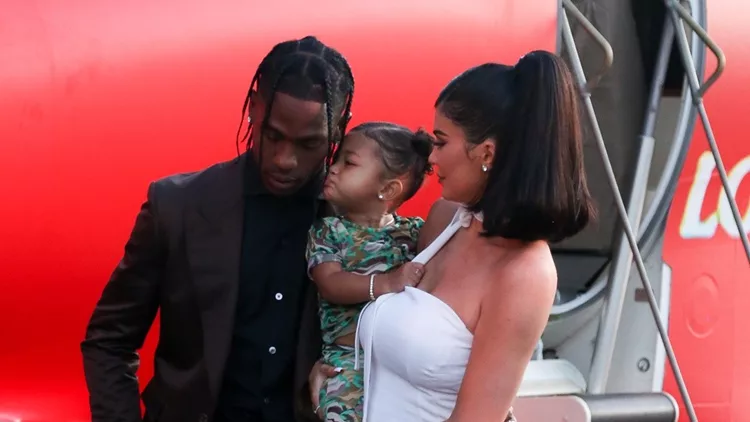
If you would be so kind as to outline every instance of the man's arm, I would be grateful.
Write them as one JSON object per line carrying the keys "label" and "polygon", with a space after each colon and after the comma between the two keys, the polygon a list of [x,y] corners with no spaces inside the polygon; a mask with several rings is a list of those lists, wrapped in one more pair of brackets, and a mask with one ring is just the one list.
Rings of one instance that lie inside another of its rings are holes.
{"label": "man's arm", "polygon": [[131,422],[142,421],[141,414],[138,381],[136,377],[139,361],[137,350],[141,348],[155,317],[158,307],[158,288],[165,266],[166,250],[157,220],[154,199],[155,186],[153,182],[149,187],[146,201],[141,208],[126,246],[124,255],[105,287],[88,324],[85,340],[81,344],[85,376],[90,396],[92,422],[110,422],[114,421]]}

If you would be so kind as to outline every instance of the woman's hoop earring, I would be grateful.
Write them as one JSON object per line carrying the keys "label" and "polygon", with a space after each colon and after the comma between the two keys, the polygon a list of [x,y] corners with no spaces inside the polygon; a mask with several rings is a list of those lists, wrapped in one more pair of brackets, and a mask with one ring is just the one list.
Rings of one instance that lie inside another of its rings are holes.
{"label": "woman's hoop earring", "polygon": [[487,172],[489,169],[487,165],[486,164],[482,164],[482,170],[483,172]]}

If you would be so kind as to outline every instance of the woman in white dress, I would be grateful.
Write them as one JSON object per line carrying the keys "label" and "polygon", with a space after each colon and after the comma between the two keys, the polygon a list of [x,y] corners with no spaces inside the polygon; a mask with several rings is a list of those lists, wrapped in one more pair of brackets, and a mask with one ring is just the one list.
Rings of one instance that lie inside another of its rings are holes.
{"label": "woman in white dress", "polygon": [[[430,160],[443,187],[443,199],[433,205],[419,238],[422,251],[415,261],[426,264],[418,285],[378,297],[362,311],[357,334],[364,353],[365,391],[364,422],[474,422],[512,420],[510,408],[529,361],[546,324],[556,291],[557,276],[549,245],[580,232],[594,214],[584,171],[578,96],[571,73],[562,59],[548,52],[536,51],[523,56],[514,67],[491,63],[469,69],[451,81],[440,94],[435,104],[434,147]],[[311,375],[311,391],[315,392],[330,369],[317,364]]]}

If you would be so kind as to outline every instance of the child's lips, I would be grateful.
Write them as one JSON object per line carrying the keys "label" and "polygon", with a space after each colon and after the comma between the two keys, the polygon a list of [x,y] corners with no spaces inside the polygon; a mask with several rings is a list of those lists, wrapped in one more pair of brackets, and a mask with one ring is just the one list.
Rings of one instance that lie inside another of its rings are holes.
{"label": "child's lips", "polygon": [[334,182],[327,179],[326,180],[323,185],[322,191],[325,195],[329,195],[331,191],[335,189],[335,184]]}

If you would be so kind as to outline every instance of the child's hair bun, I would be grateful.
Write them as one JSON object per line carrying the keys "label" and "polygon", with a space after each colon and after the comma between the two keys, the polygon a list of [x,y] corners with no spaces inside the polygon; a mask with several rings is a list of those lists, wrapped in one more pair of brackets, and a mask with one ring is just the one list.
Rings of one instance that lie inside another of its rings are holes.
{"label": "child's hair bun", "polygon": [[433,142],[434,138],[426,131],[420,128],[420,129],[416,131],[411,140],[412,149],[416,152],[419,157],[416,163],[418,173],[430,174],[432,170],[430,163],[428,161],[433,149]]}
{"label": "child's hair bun", "polygon": [[424,159],[428,159],[432,151],[433,145],[433,137],[429,133],[422,129],[419,129],[414,135],[411,140],[412,147],[417,154]]}

